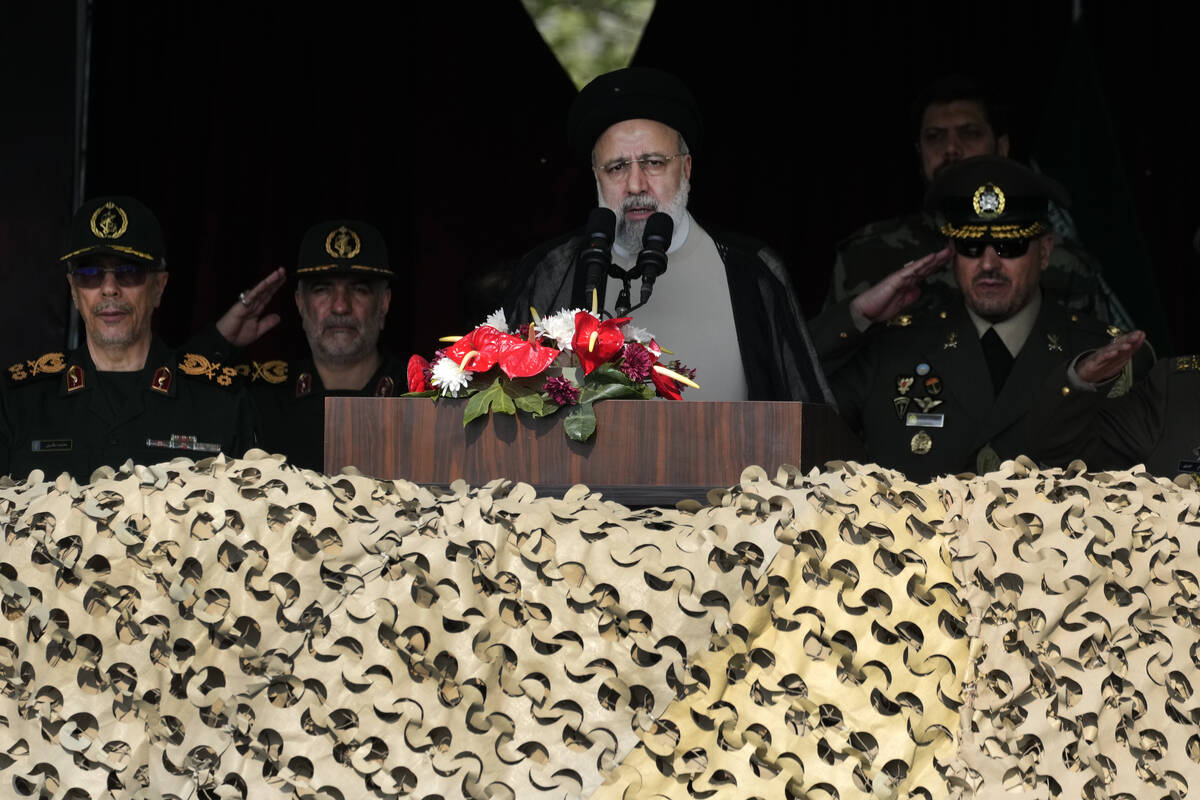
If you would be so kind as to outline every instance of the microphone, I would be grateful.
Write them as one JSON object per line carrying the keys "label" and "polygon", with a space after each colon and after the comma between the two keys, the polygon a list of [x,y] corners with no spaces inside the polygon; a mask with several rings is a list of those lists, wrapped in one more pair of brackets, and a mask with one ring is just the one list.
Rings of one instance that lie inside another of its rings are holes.
{"label": "microphone", "polygon": [[580,255],[581,263],[585,270],[585,302],[590,304],[593,292],[599,288],[611,262],[611,252],[616,224],[616,216],[612,210],[598,206],[590,212],[586,227],[588,243]]}
{"label": "microphone", "polygon": [[635,270],[641,274],[641,287],[639,307],[645,304],[651,296],[654,283],[657,277],[665,272],[667,265],[667,249],[671,242],[674,224],[672,218],[667,213],[657,212],[650,216],[646,223],[643,238],[643,248],[638,255]]}

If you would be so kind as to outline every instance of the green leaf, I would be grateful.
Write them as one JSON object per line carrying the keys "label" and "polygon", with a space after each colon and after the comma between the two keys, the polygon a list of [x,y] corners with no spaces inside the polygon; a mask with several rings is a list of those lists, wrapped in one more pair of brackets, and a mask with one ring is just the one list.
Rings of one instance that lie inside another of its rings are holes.
{"label": "green leaf", "polygon": [[538,417],[542,417],[555,413],[560,406],[550,401],[543,395],[535,393],[516,396],[514,400],[516,407],[520,410]]}
{"label": "green leaf", "polygon": [[582,442],[587,441],[596,431],[596,418],[591,404],[584,404],[572,408],[563,421],[564,432],[570,439]]}
{"label": "green leaf", "polygon": [[439,395],[439,390],[435,389],[426,390],[417,392],[407,392],[398,396],[408,398],[424,398],[435,397]]}
{"label": "green leaf", "polygon": [[645,394],[638,386],[620,383],[608,383],[604,384],[585,386],[581,393],[580,404],[589,404],[599,400],[626,398],[645,398]]}
{"label": "green leaf", "polygon": [[477,418],[486,414],[490,408],[491,402],[486,391],[480,391],[470,397],[464,409],[463,422],[463,427],[465,427],[472,421]]}
{"label": "green leaf", "polygon": [[586,384],[620,384],[630,386],[634,385],[633,381],[619,369],[611,364],[606,363],[599,366],[588,375],[584,382]]}
{"label": "green leaf", "polygon": [[506,413],[515,416],[516,408],[514,402],[505,392],[502,382],[503,378],[497,378],[488,388],[478,392],[469,399],[464,410],[463,423],[464,427],[475,419],[489,412]]}

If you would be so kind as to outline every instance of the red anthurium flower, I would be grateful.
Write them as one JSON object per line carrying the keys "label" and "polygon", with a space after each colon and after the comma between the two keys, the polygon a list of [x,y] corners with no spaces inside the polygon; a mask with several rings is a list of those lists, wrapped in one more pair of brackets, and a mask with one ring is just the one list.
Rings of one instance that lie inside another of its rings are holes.
{"label": "red anthurium flower", "polygon": [[619,326],[629,321],[629,317],[606,320],[602,322],[588,312],[580,311],[575,316],[576,329],[572,341],[572,346],[587,375],[601,364],[609,361],[622,351],[624,344],[624,336]]}
{"label": "red anthurium flower", "polygon": [[408,392],[415,392],[426,391],[431,388],[427,379],[427,372],[429,368],[429,363],[426,359],[419,355],[414,355],[410,357],[407,366],[407,370]]}
{"label": "red anthurium flower", "polygon": [[[445,351],[445,355],[460,365],[462,369],[477,372],[485,372],[495,366],[502,349],[502,340],[508,335],[491,326],[482,326],[461,338]],[[471,353],[475,354],[464,364],[463,362]]]}
{"label": "red anthurium flower", "polygon": [[678,385],[674,379],[662,374],[656,370],[651,369],[650,376],[658,395],[673,400],[681,400],[681,394]]}
{"label": "red anthurium flower", "polygon": [[503,351],[499,358],[499,364],[502,371],[511,378],[527,377],[539,374],[549,366],[559,354],[559,350],[510,335],[503,345]]}

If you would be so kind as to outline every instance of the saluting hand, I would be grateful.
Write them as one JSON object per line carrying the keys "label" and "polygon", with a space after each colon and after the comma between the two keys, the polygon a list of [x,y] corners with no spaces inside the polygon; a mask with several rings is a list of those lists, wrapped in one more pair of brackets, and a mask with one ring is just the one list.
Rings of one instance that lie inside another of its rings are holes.
{"label": "saluting hand", "polygon": [[282,266],[274,270],[252,288],[241,293],[238,299],[216,323],[217,330],[227,341],[238,347],[244,347],[254,342],[280,322],[281,316],[275,313],[264,314],[266,306],[278,290],[286,281],[286,271]]}
{"label": "saluting hand", "polygon": [[1075,368],[1076,373],[1082,381],[1095,384],[1103,382],[1117,375],[1132,358],[1145,341],[1146,335],[1142,330],[1134,330],[1118,337],[1108,344],[1092,352],[1078,362]]}
{"label": "saluting hand", "polygon": [[857,296],[851,303],[852,311],[873,322],[889,319],[911,305],[921,294],[920,281],[944,268],[952,259],[953,247],[949,246],[906,264]]}

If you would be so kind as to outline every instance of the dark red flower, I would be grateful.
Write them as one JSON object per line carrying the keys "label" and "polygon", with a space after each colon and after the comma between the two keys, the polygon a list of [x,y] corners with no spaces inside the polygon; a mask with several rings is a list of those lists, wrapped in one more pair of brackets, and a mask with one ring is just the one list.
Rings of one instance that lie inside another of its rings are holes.
{"label": "dark red flower", "polygon": [[593,315],[585,311],[579,311],[575,318],[576,327],[572,342],[572,346],[586,374],[590,374],[596,367],[613,359],[624,348],[624,335],[619,326],[629,321],[629,317],[600,321]]}
{"label": "dark red flower", "polygon": [[652,369],[650,375],[652,381],[656,389],[657,394],[668,399],[677,400],[681,400],[681,396],[679,384],[673,379],[662,374],[657,371]]}
{"label": "dark red flower", "polygon": [[580,390],[571,384],[565,377],[553,377],[546,380],[544,389],[551,400],[560,406],[577,404],[580,396]]}
{"label": "dark red flower", "polygon": [[641,382],[649,377],[656,359],[655,355],[640,344],[630,343],[625,345],[622,357],[621,371],[632,380]]}
{"label": "dark red flower", "polygon": [[462,366],[466,371],[485,372],[498,364],[503,372],[511,378],[532,376],[541,373],[559,354],[558,350],[508,334],[490,326],[481,326],[460,339],[445,351],[447,357],[462,365],[465,358],[473,352],[474,356]]}
{"label": "dark red flower", "polygon": [[415,392],[427,391],[431,388],[428,379],[430,364],[426,359],[419,355],[412,355],[408,361],[407,368],[408,392]]}

